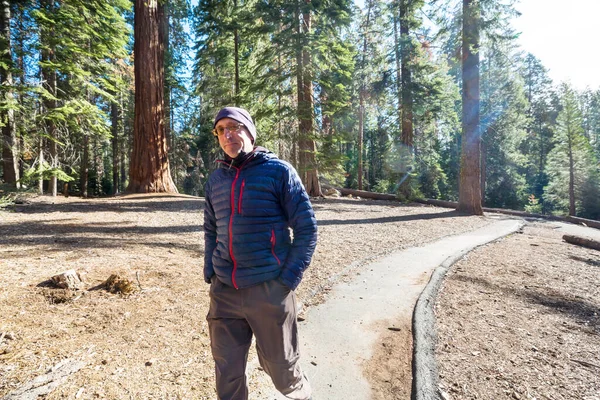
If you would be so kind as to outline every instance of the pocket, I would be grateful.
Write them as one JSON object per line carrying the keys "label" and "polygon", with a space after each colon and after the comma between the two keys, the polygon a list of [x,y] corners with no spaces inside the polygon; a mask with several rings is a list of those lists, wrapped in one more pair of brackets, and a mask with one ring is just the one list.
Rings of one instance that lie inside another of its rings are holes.
{"label": "pocket", "polygon": [[271,250],[272,254],[276,260],[278,265],[281,266],[281,264],[280,260],[275,251],[276,241],[276,239],[274,229],[272,229],[271,232],[271,237],[270,241],[271,245]]}
{"label": "pocket", "polygon": [[291,288],[285,284],[281,278],[282,277],[279,277],[274,280],[277,282],[277,283],[288,291],[291,291]]}

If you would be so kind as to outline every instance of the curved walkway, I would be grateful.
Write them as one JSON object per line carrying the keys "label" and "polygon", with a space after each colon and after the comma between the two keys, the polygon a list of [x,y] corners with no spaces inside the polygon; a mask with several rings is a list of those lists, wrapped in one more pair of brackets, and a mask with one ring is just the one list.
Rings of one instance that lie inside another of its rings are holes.
{"label": "curved walkway", "polygon": [[[474,231],[444,238],[435,242],[393,253],[363,269],[351,282],[338,283],[331,291],[326,302],[310,309],[306,320],[299,325],[302,348],[302,365],[313,386],[315,399],[330,400],[367,400],[371,398],[370,384],[363,375],[361,365],[373,356],[373,348],[379,336],[385,333],[386,328],[377,322],[402,318],[410,319],[418,299],[425,288],[433,286],[437,275],[443,276],[443,272],[436,268],[450,265],[475,248],[508,235],[520,229],[524,220],[503,216],[490,216],[492,223]],[[286,398],[275,392],[266,394],[260,393],[249,394],[251,398],[277,400]],[[417,361],[419,354],[416,348],[414,363],[424,367],[425,378],[436,371],[430,369],[426,360]],[[415,325],[415,334],[420,331],[421,338],[415,338],[429,347],[431,342],[425,325],[425,333]],[[433,273],[432,282],[428,284]],[[266,374],[261,374],[267,380]],[[423,399],[428,398],[428,392]]]}

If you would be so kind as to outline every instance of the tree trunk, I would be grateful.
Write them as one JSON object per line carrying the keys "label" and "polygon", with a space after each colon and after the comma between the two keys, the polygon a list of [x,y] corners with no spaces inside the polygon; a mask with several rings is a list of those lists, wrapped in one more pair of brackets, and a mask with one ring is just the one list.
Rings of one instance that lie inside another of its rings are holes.
{"label": "tree trunk", "polygon": [[81,163],[80,176],[80,191],[81,197],[88,198],[89,174],[89,137],[86,133],[83,136],[83,151]]}
{"label": "tree trunk", "polygon": [[[57,137],[57,130],[56,126],[52,120],[45,118],[46,133],[48,136],[48,152],[50,159],[50,164],[51,168],[58,168]],[[55,69],[51,66],[45,66],[41,68],[43,84],[44,87],[55,99],[57,95],[57,74]],[[52,45],[48,45],[54,32],[43,30],[42,43],[46,43],[46,47],[43,49],[41,54],[42,60],[48,63],[52,63],[55,57]],[[54,198],[57,194],[57,176],[54,174],[50,177],[48,191]],[[51,98],[43,100],[46,114],[57,108],[57,101]],[[54,5],[52,0],[45,0],[42,5],[49,9],[53,9]]]}
{"label": "tree trunk", "polygon": [[[45,161],[44,158],[44,141],[43,136],[39,135],[38,145],[38,149],[39,153],[38,158],[40,169],[41,169]],[[44,180],[42,175],[40,173],[40,176],[38,180],[38,194],[43,195],[44,193]]]}
{"label": "tree trunk", "polygon": [[480,171],[480,184],[481,198],[482,208],[485,204],[485,197],[486,177],[487,159],[487,155],[486,150],[487,152],[485,141],[482,140],[481,144]]}
{"label": "tree trunk", "polygon": [[0,70],[0,85],[6,88],[5,98],[2,101],[4,108],[0,115],[0,119],[3,124],[2,131],[3,141],[2,152],[4,181],[18,188],[21,186],[18,182],[20,177],[19,172],[19,159],[16,132],[16,127],[13,107],[14,97],[12,88],[13,86],[13,79],[11,70],[12,64],[12,54],[10,28],[11,15],[10,8],[10,2],[7,0],[3,0],[0,21],[0,29],[2,37],[1,56],[3,66]]}
{"label": "tree trunk", "polygon": [[409,36],[408,11],[408,0],[401,0],[399,8],[400,30],[401,56],[401,81],[402,117],[402,142],[411,152],[414,144],[413,114],[412,79],[411,72],[409,66],[409,62],[413,52],[411,41]]}
{"label": "tree trunk", "polygon": [[583,237],[571,235],[563,235],[562,239],[569,243],[593,249],[600,251],[600,242],[595,240]]}
{"label": "tree trunk", "polygon": [[159,192],[178,193],[171,177],[168,156],[167,142],[165,134],[164,101],[164,41],[161,34],[160,23],[162,19],[162,2],[155,0],[135,0],[134,35],[135,39],[134,48],[135,58],[134,62],[135,76],[135,113],[133,145],[130,167],[128,192],[139,193],[150,193]]}
{"label": "tree trunk", "polygon": [[[298,142],[299,154],[299,166],[301,179],[309,196],[322,196],[321,188],[318,176],[315,157],[316,151],[316,142],[312,139],[313,129],[313,110],[314,106],[312,76],[310,67],[311,63],[310,49],[307,42],[309,34],[311,30],[311,15],[309,9],[305,12],[301,12],[301,23],[298,31],[300,42],[297,58],[298,64],[297,79],[298,85],[298,102],[299,136]],[[306,3],[310,3],[310,0],[306,0]]]}
{"label": "tree trunk", "polygon": [[357,184],[358,190],[363,190],[363,176],[364,172],[363,167],[363,159],[364,137],[364,101],[363,92],[362,89],[360,94],[359,92],[359,109],[358,122],[359,126],[357,150],[358,161],[357,170]]}
{"label": "tree trunk", "polygon": [[[165,117],[164,126],[164,133],[167,144],[167,149],[169,157],[173,157],[173,140],[171,128],[171,79],[165,79],[164,89],[164,119]],[[163,64],[168,66],[171,61],[170,50],[170,32],[168,0],[161,3],[163,6],[163,12],[159,27],[164,46],[163,57],[164,57]]]}
{"label": "tree trunk", "polygon": [[366,88],[366,82],[365,69],[368,46],[368,35],[370,27],[371,12],[372,6],[372,1],[368,1],[367,6],[367,15],[364,29],[363,46],[363,50],[361,59],[360,72],[359,92],[358,129],[359,129],[358,136],[357,153],[358,151],[357,180],[358,190],[363,190],[363,178],[364,172],[363,167],[364,129],[365,104]]}
{"label": "tree trunk", "polygon": [[[130,114],[126,112],[126,108],[123,91],[120,95],[120,107],[122,111],[122,123],[120,127],[121,136],[120,147],[120,185],[119,190],[123,191],[125,187],[127,174],[126,154],[129,154],[131,147],[132,137],[131,129],[127,129],[126,127],[131,127],[131,121],[129,116]],[[130,110],[129,100],[127,109]],[[126,98],[130,99],[129,94]]]}
{"label": "tree trunk", "polygon": [[[235,105],[238,106],[240,105],[240,87],[239,64],[239,33],[237,19],[234,23],[234,53],[235,83],[234,81],[235,88],[235,92],[234,96],[235,100]],[[234,9],[237,13],[238,4],[238,0],[234,0]]]}
{"label": "tree trunk", "polygon": [[397,102],[397,111],[398,125],[402,125],[402,90],[401,61],[401,55],[400,50],[401,48],[398,25],[400,24],[399,7],[394,7],[393,13],[394,17],[393,21],[394,41],[394,46],[396,69],[396,80]]}
{"label": "tree trunk", "polygon": [[463,91],[462,96],[463,101],[462,118],[462,145],[458,211],[474,215],[483,215],[481,200],[480,177],[480,154],[481,150],[480,123],[479,74],[479,35],[480,13],[478,0],[463,0],[462,72]]}
{"label": "tree trunk", "polygon": [[398,197],[396,195],[379,193],[365,191],[361,190],[357,190],[342,188],[335,188],[344,196],[350,195],[359,197],[364,198],[379,200],[398,201]]}
{"label": "tree trunk", "polygon": [[115,195],[119,193],[119,183],[120,179],[119,174],[119,104],[114,100],[111,104],[111,117],[112,145],[112,180],[113,184],[112,191],[112,195]]}
{"label": "tree trunk", "polygon": [[[573,151],[573,138],[571,132],[567,132],[569,165],[569,184],[568,188],[569,196],[569,216],[576,216],[575,197],[575,189],[574,191],[575,183],[575,173],[574,171],[575,167]],[[568,126],[567,129],[571,129]]]}
{"label": "tree trunk", "polygon": [[399,10],[401,57],[401,136],[401,140],[406,149],[407,161],[406,179],[403,180],[398,190],[401,196],[408,199],[412,197],[412,178],[410,174],[411,170],[407,167],[412,166],[414,157],[413,97],[412,94],[412,77],[409,63],[413,55],[412,42],[410,38],[409,25],[409,0],[399,0]]}

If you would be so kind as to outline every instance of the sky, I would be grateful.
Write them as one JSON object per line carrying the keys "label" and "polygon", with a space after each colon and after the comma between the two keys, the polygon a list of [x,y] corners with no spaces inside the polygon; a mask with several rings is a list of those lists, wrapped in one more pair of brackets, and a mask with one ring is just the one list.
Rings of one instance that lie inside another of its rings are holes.
{"label": "sky", "polygon": [[549,75],[556,84],[569,80],[577,90],[583,90],[588,86],[594,90],[600,89],[600,23],[598,19],[600,15],[600,0],[522,0],[516,7],[523,15],[514,20],[513,25],[521,34],[519,41],[523,49],[537,57],[549,71]]}

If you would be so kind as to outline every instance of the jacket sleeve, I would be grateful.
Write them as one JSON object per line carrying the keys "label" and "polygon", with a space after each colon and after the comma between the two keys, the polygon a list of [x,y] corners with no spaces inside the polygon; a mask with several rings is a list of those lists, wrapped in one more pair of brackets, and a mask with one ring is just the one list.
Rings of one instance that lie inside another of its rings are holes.
{"label": "jacket sleeve", "polygon": [[283,180],[283,184],[281,197],[282,201],[282,206],[289,225],[293,232],[293,240],[291,249],[283,265],[280,277],[283,283],[293,290],[300,284],[304,271],[309,265],[317,243],[317,224],[313,209],[306,191],[296,171],[290,165]]}
{"label": "jacket sleeve", "polygon": [[214,211],[211,200],[211,191],[208,181],[205,187],[204,223],[203,227],[204,231],[204,239],[205,243],[204,250],[204,267],[203,269],[204,279],[206,283],[210,283],[210,279],[214,274],[212,259],[213,253],[217,245],[216,220]]}

